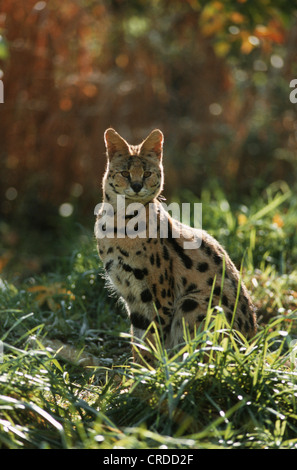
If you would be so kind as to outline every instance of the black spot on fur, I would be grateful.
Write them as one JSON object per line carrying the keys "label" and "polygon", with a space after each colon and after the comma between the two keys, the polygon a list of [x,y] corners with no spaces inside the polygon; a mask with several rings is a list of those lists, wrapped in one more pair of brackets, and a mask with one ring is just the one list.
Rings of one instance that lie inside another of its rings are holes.
{"label": "black spot on fur", "polygon": [[182,261],[184,265],[187,269],[191,269],[193,265],[193,262],[191,258],[187,255],[186,254],[184,249],[179,244],[176,238],[173,238],[172,233],[172,228],[169,222],[168,227],[168,241]]}
{"label": "black spot on fur", "polygon": [[156,298],[155,303],[156,308],[159,309],[161,308],[161,304],[159,300]]}
{"label": "black spot on fur", "polygon": [[221,292],[221,287],[220,286],[216,286],[214,289],[214,295],[219,296]]}
{"label": "black spot on fur", "polygon": [[145,289],[145,290],[141,292],[141,298],[142,302],[146,303],[151,301],[152,299],[152,295],[149,289]]}
{"label": "black spot on fur", "polygon": [[188,312],[193,311],[199,305],[198,302],[192,299],[186,299],[182,304],[181,309],[182,307],[183,312],[187,313]]}
{"label": "black spot on fur", "polygon": [[192,291],[196,289],[197,289],[197,285],[193,283],[189,285],[186,290],[188,292]]}
{"label": "black spot on fur", "polygon": [[169,260],[169,253],[167,248],[164,244],[163,249],[163,256],[165,260]]}
{"label": "black spot on fur", "polygon": [[208,270],[209,266],[207,262],[201,262],[203,263],[198,263],[197,268],[198,271],[201,272],[206,272]]}
{"label": "black spot on fur", "polygon": [[109,271],[110,270],[112,266],[114,261],[113,260],[109,260],[105,265],[106,272],[107,271]]}
{"label": "black spot on fur", "polygon": [[232,321],[233,315],[229,310],[226,314],[227,319],[230,324]]}
{"label": "black spot on fur", "polygon": [[137,312],[132,312],[130,316],[130,320],[133,326],[136,328],[140,329],[145,330],[149,327],[150,323],[150,321],[145,317],[139,313]]}
{"label": "black spot on fur", "polygon": [[211,256],[212,251],[210,247],[205,241],[206,240],[202,240],[200,248],[209,256]]}
{"label": "black spot on fur", "polygon": [[119,247],[117,247],[121,254],[126,257],[129,257],[129,253],[128,252],[124,250]]}
{"label": "black spot on fur", "polygon": [[156,255],[156,264],[159,269],[161,263],[160,258],[158,252]]}
{"label": "black spot on fur", "polygon": [[127,264],[123,264],[122,266],[125,271],[128,272],[132,272],[133,270],[131,266]]}
{"label": "black spot on fur", "polygon": [[197,316],[196,319],[198,322],[202,322],[205,318],[205,315],[201,314]]}
{"label": "black spot on fur", "polygon": [[167,307],[162,307],[162,310],[165,315],[171,315],[171,309],[170,309]]}
{"label": "black spot on fur", "polygon": [[222,259],[218,254],[214,254],[213,258],[215,263],[218,265],[222,262]]}
{"label": "black spot on fur", "polygon": [[222,300],[223,305],[227,307],[228,307],[228,303],[229,305],[228,299],[226,295],[223,295]]}
{"label": "black spot on fur", "polygon": [[141,280],[148,274],[148,270],[145,268],[143,269],[135,268],[133,271],[135,278]]}

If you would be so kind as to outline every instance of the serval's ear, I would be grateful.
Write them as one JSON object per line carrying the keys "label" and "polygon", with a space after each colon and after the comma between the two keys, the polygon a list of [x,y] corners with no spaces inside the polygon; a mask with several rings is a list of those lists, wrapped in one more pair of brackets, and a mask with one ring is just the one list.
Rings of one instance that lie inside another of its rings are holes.
{"label": "serval's ear", "polygon": [[129,147],[127,142],[114,130],[114,129],[110,128],[105,131],[104,135],[104,139],[107,153],[107,158],[112,159],[116,152],[123,153],[127,152]]}
{"label": "serval's ear", "polygon": [[163,133],[158,129],[154,129],[149,135],[143,142],[141,145],[141,149],[146,153],[152,152],[156,154],[156,155],[160,160],[162,159],[164,138]]}

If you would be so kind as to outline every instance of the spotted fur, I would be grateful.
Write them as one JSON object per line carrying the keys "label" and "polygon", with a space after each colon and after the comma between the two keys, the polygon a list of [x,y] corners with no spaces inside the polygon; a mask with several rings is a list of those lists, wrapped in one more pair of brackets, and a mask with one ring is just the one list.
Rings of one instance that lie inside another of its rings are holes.
{"label": "spotted fur", "polygon": [[[193,331],[205,318],[209,305],[212,291],[212,306],[221,305],[229,322],[234,321],[233,325],[248,338],[252,337],[257,330],[255,310],[245,285],[241,282],[239,273],[229,256],[219,243],[205,231],[199,231],[199,235],[202,239],[200,247],[195,249],[184,249],[183,241],[189,241],[189,235],[194,239],[198,237],[198,231],[184,225],[185,233],[178,238],[172,237],[173,230],[179,223],[164,210],[158,199],[163,187],[163,169],[162,165],[163,147],[163,135],[160,130],[155,130],[138,146],[129,145],[114,129],[108,129],[104,134],[107,153],[107,167],[103,179],[103,201],[111,204],[114,208],[114,238],[102,238],[97,240],[99,254],[113,288],[124,301],[131,323],[132,334],[136,337],[142,337],[153,320],[162,334],[166,347],[170,348],[175,347],[183,341],[184,323]],[[144,236],[131,239],[124,234],[134,214],[116,214],[116,195],[125,195],[126,204],[133,202],[140,202],[145,206],[147,226]],[[161,221],[165,218],[168,225],[168,238],[161,237],[159,232],[157,238],[149,238],[148,229],[150,221],[149,206],[153,209],[159,230]],[[98,215],[96,225],[100,222],[102,211]],[[119,221],[122,225],[121,230],[117,232]],[[237,296],[239,301],[234,315]],[[146,336],[151,340],[149,331]],[[238,298],[238,285],[240,289]]]}

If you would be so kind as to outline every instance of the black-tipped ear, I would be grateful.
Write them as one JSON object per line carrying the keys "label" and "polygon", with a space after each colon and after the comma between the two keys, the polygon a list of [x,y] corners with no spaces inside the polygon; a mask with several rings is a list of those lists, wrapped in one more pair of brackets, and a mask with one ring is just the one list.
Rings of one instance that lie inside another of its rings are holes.
{"label": "black-tipped ear", "polygon": [[104,139],[107,152],[108,159],[112,159],[112,158],[116,152],[127,151],[128,149],[128,144],[114,129],[110,128],[105,131],[104,135]]}
{"label": "black-tipped ear", "polygon": [[144,141],[142,144],[142,150],[143,148],[145,152],[154,152],[159,159],[163,158],[162,157],[163,147],[164,138],[163,133],[158,129],[154,129]]}

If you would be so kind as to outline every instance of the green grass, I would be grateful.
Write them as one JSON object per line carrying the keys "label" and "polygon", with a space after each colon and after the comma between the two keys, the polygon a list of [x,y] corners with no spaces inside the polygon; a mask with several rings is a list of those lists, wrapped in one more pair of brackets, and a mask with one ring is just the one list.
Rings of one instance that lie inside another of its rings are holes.
{"label": "green grass", "polygon": [[[129,325],[125,314],[105,289],[92,233],[77,229],[77,240],[67,255],[56,260],[55,266],[43,274],[28,276],[19,283],[5,280],[3,275],[0,281],[0,337],[3,349],[0,379],[0,448],[124,448],[128,449],[163,448],[181,449],[210,448],[297,448],[297,352],[294,348],[297,337],[296,319],[297,315],[297,197],[282,184],[270,187],[265,194],[252,199],[252,204],[231,205],[218,190],[203,193],[203,226],[222,242],[239,266],[244,254],[244,279],[259,310],[260,320],[259,332],[252,342],[248,342],[227,324],[223,311],[216,314],[210,310],[204,330],[198,331],[194,340],[186,338],[183,349],[169,356],[158,337],[153,353],[156,357],[156,367],[145,368],[132,364],[129,342]],[[184,199],[193,200],[191,195],[183,195]],[[139,343],[139,350],[145,346]]]}

